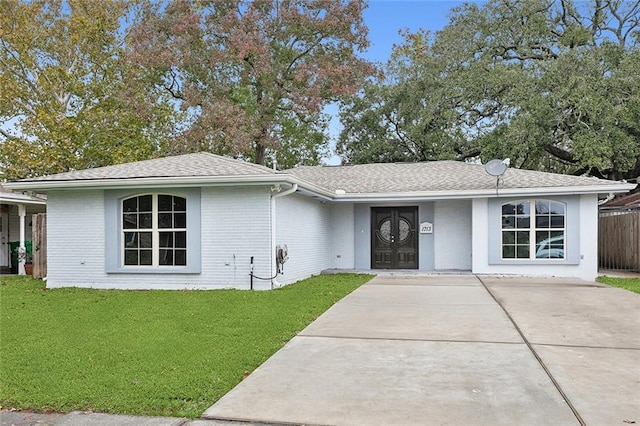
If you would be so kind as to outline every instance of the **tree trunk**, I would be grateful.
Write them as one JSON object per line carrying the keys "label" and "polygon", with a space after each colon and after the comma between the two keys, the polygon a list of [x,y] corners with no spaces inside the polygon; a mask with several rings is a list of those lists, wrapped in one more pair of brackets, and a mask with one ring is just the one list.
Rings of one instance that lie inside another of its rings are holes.
{"label": "tree trunk", "polygon": [[256,141],[256,146],[255,151],[256,149],[255,162],[257,164],[264,165],[265,163],[265,147],[260,141]]}

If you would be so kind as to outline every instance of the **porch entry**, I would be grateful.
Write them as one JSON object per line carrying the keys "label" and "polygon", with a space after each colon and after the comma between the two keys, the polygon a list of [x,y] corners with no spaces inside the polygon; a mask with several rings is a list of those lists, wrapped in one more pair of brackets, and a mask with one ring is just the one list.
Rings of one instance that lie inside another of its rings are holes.
{"label": "porch entry", "polygon": [[371,269],[418,269],[418,207],[379,207],[371,209],[372,216],[371,249],[372,247]]}
{"label": "porch entry", "polygon": [[4,212],[0,212],[0,267],[9,267],[9,260],[10,256],[9,247],[8,222],[8,213]]}

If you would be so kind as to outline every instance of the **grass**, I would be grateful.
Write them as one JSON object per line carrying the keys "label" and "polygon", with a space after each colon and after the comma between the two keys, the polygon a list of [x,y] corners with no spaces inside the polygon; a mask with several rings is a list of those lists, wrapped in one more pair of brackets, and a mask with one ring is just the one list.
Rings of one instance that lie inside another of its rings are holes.
{"label": "grass", "polygon": [[610,277],[604,276],[602,277],[598,277],[597,281],[608,285],[621,288],[640,294],[640,278],[626,278]]}
{"label": "grass", "polygon": [[262,292],[231,290],[205,291],[114,291],[70,288],[46,290],[43,282],[23,277],[2,277],[0,288],[0,408],[43,412],[68,412],[74,410],[90,410],[109,413],[172,416],[195,418],[243,379],[243,373],[252,371],[330,306],[368,280],[372,276],[343,274],[317,276],[278,290]]}

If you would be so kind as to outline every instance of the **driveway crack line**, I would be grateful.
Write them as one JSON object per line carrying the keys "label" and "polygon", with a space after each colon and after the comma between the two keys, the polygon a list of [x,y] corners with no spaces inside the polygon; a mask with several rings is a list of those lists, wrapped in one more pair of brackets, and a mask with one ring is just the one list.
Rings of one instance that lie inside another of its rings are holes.
{"label": "driveway crack line", "polygon": [[396,341],[421,342],[430,342],[453,343],[465,343],[474,344],[478,343],[485,344],[499,344],[518,345],[522,345],[524,342],[496,341],[472,340],[439,339],[402,338],[386,337],[370,337],[348,336],[327,335],[317,334],[299,334],[294,337],[322,338],[335,339],[362,340]]}
{"label": "driveway crack line", "polygon": [[476,275],[477,278],[485,289],[506,315],[522,338],[524,342],[540,365],[564,400],[571,410],[581,426],[586,426],[586,422],[582,418],[577,410],[560,385],[553,376],[543,361],[527,338],[511,315],[495,296],[482,279],[482,278]]}

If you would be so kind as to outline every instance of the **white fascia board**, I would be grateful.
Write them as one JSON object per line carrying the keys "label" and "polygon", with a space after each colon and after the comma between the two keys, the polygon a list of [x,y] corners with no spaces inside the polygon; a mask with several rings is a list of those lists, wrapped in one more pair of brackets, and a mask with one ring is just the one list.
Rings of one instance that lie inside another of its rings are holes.
{"label": "white fascia board", "polygon": [[334,194],[333,197],[335,202],[384,202],[438,200],[447,199],[491,198],[502,197],[525,196],[577,195],[584,194],[597,194],[620,193],[628,191],[635,188],[635,184],[619,183],[614,183],[610,185],[558,187],[517,188],[499,189],[496,195],[496,189],[476,190],[434,191],[423,192],[391,193]]}
{"label": "white fascia board", "polygon": [[114,189],[134,187],[182,187],[205,186],[246,185],[265,185],[291,182],[287,175],[241,175],[239,176],[200,176],[166,177],[130,178],[116,179],[94,179],[49,181],[24,181],[8,182],[3,184],[6,188],[14,190],[40,190],[38,191],[77,189]]}
{"label": "white fascia board", "polygon": [[46,205],[46,200],[36,200],[32,199],[28,200],[26,199],[22,199],[10,198],[0,197],[0,204],[11,205]]}

